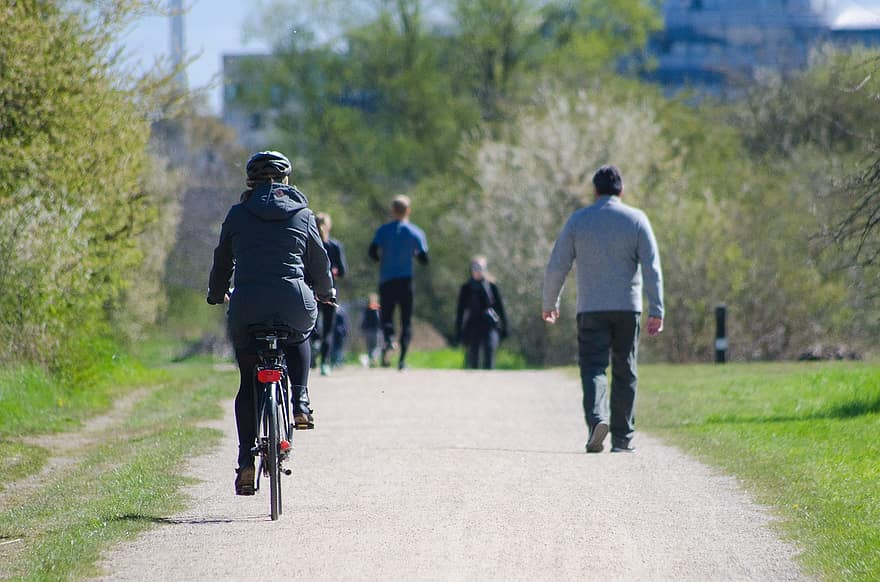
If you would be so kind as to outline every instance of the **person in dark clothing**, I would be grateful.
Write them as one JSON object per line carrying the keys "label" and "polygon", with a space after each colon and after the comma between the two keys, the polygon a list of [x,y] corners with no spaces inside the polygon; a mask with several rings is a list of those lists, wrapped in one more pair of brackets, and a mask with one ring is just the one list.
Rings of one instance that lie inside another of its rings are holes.
{"label": "person in dark clothing", "polygon": [[340,305],[337,311],[337,315],[335,322],[333,336],[333,348],[330,356],[332,364],[335,367],[344,365],[345,356],[346,338],[348,337],[349,329],[348,315],[345,309]]}
{"label": "person in dark clothing", "polygon": [[[320,334],[320,357],[321,375],[325,376],[330,374],[331,370],[337,315],[337,310],[334,305],[326,304],[320,304],[319,309],[321,317]],[[316,217],[318,228],[331,265],[331,272],[335,282],[344,277],[347,271],[347,264],[343,246],[340,242],[330,237],[332,225],[331,217],[325,213],[319,213]]]}
{"label": "person in dark clothing", "polygon": [[[239,440],[238,467],[235,488],[238,495],[254,495],[254,459],[251,451],[256,441],[256,428],[254,368],[258,362],[256,342],[248,331],[250,326],[284,327],[289,334],[283,345],[287,360],[294,412],[294,424],[296,429],[309,429],[315,426],[307,390],[309,370],[310,350],[308,340],[317,319],[317,302],[334,303],[335,295],[329,260],[305,195],[289,184],[290,162],[281,153],[269,151],[254,154],[247,163],[247,190],[241,195],[241,202],[230,209],[223,224],[210,275],[207,300],[212,305],[228,302],[228,329],[240,371],[240,387],[234,403]],[[229,290],[234,273],[234,291]],[[308,278],[313,288],[306,284]]]}
{"label": "person in dark clothing", "polygon": [[486,257],[477,256],[472,259],[470,267],[471,278],[461,287],[458,300],[455,333],[456,343],[461,342],[466,346],[466,369],[480,369],[480,353],[483,353],[482,369],[495,369],[495,354],[499,344],[507,335],[507,320],[500,292],[488,273]]}
{"label": "person in dark clothing", "polygon": [[382,327],[379,300],[379,296],[375,293],[371,293],[368,297],[368,301],[363,313],[360,330],[364,339],[367,355],[367,362],[370,367],[374,367],[378,360],[379,337]]}
{"label": "person in dark clothing", "polygon": [[423,231],[409,221],[411,210],[410,198],[401,195],[394,198],[391,205],[392,221],[385,224],[377,230],[368,252],[369,256],[380,264],[379,290],[384,340],[382,352],[382,366],[390,366],[389,355],[395,349],[393,315],[396,308],[400,307],[401,330],[398,369],[403,370],[406,366],[405,360],[412,333],[411,321],[414,305],[414,258],[423,264],[428,265],[428,245]]}

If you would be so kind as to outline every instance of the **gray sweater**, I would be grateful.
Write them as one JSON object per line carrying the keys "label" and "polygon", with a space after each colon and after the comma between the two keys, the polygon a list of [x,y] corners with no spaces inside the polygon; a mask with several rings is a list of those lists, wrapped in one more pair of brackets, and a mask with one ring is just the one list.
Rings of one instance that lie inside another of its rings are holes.
{"label": "gray sweater", "polygon": [[577,271],[577,313],[600,311],[642,311],[642,288],[644,275],[645,292],[649,302],[649,315],[662,318],[664,314],[662,276],[658,247],[647,216],[641,211],[625,204],[616,196],[600,196],[594,204],[573,213],[565,225],[554,247],[545,272],[543,295],[543,311],[558,309],[560,296],[565,280],[575,260]]}

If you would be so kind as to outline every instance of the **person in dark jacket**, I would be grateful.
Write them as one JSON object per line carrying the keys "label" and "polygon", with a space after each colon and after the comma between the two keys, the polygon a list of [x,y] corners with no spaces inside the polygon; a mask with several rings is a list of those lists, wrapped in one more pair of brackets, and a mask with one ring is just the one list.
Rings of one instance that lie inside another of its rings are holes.
{"label": "person in dark jacket", "polygon": [[466,368],[477,369],[481,367],[480,356],[482,351],[482,369],[493,369],[495,365],[495,354],[500,343],[507,335],[507,320],[501,295],[497,286],[493,281],[487,270],[487,261],[485,257],[477,256],[470,261],[471,278],[461,287],[458,300],[455,330],[456,343],[461,342],[466,346]]}
{"label": "person in dark jacket", "polygon": [[[344,277],[347,271],[347,263],[343,245],[337,240],[331,238],[330,233],[332,226],[331,217],[325,213],[318,213],[316,217],[317,225],[326,251],[330,261],[331,271],[335,282]],[[335,336],[337,313],[335,305],[325,304],[320,304],[319,309],[321,317],[320,334],[320,357],[321,375],[330,375]]]}
{"label": "person in dark jacket", "polygon": [[[254,460],[252,451],[256,437],[254,369],[258,362],[256,341],[249,332],[250,325],[285,327],[289,334],[283,345],[288,364],[294,411],[294,424],[297,429],[313,429],[314,423],[307,390],[310,358],[309,337],[317,319],[317,302],[334,303],[335,295],[329,260],[305,195],[288,183],[291,166],[289,160],[277,151],[255,153],[247,163],[247,190],[241,195],[241,202],[230,209],[223,224],[210,275],[207,300],[210,305],[228,302],[228,329],[240,371],[240,385],[235,404],[239,446],[236,495],[254,495]],[[229,290],[234,273],[234,290]],[[308,278],[313,288],[306,284]]]}

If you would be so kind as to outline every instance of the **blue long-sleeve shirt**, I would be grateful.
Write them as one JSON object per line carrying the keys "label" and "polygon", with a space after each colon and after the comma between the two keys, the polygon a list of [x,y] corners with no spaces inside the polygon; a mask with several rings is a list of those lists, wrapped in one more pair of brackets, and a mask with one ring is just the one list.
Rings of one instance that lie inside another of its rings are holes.
{"label": "blue long-sleeve shirt", "polygon": [[662,275],[659,252],[649,220],[643,212],[622,202],[618,196],[600,196],[595,203],[572,214],[559,235],[545,271],[543,294],[543,311],[557,310],[565,280],[574,262],[577,269],[577,313],[600,311],[642,311],[642,295],[643,287],[649,303],[649,315],[662,318],[664,314]]}
{"label": "blue long-sleeve shirt", "polygon": [[370,255],[380,261],[380,284],[390,280],[401,278],[412,278],[414,273],[413,259],[417,258],[423,262],[427,263],[428,244],[424,233],[420,228],[406,220],[395,220],[380,227],[376,232],[370,248]]}

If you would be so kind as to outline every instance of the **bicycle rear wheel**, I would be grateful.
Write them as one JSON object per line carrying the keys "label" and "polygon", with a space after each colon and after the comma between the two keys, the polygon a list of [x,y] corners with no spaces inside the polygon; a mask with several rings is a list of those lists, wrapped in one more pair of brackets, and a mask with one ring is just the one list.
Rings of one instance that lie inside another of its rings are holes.
{"label": "bicycle rear wheel", "polygon": [[266,420],[269,435],[267,450],[268,473],[270,484],[270,517],[273,521],[278,519],[281,513],[280,466],[280,444],[279,409],[277,401],[277,387],[274,383],[268,387],[268,400],[266,410]]}

